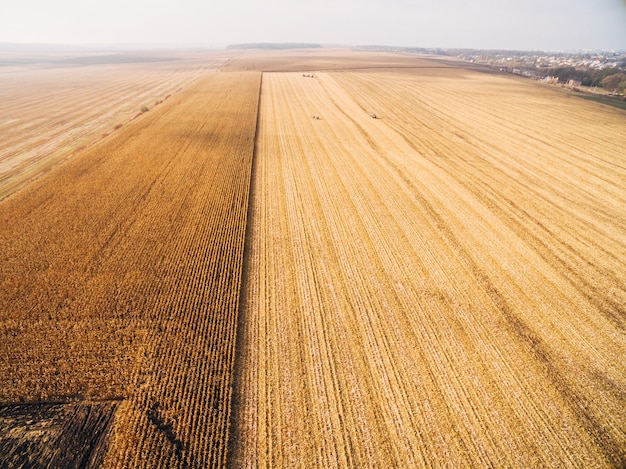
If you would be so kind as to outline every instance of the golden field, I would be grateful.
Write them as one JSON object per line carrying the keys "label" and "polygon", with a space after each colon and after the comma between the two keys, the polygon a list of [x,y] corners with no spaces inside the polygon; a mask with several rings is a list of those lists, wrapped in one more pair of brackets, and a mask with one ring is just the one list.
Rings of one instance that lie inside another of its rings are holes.
{"label": "golden field", "polygon": [[217,53],[211,55],[191,53],[157,53],[145,52],[140,54],[122,53],[104,53],[93,56],[77,53],[42,54],[23,57],[0,53],[0,136],[0,199],[7,197],[34,178],[70,157],[74,153],[102,140],[137,117],[143,107],[152,109],[207,72],[218,70],[229,59]]}
{"label": "golden field", "polygon": [[[223,60],[164,102],[0,202],[0,402],[68,403],[84,414],[89,406],[104,405],[103,416],[115,415],[90,459],[95,467],[620,467],[626,465],[626,159],[626,112],[556,92],[551,87],[432,58],[324,49],[274,52],[224,51]],[[2,429],[14,428],[16,419],[0,405],[0,450],[15,443]]]}
{"label": "golden field", "polygon": [[451,68],[408,71],[319,72],[313,79],[298,73],[264,73],[255,166],[250,257],[240,333],[239,415],[235,420],[239,443],[234,466],[298,467],[618,467],[625,461],[626,446],[624,306],[626,302],[626,138],[624,113],[560,95],[531,83]]}
{"label": "golden field", "polygon": [[1,403],[32,403],[120,401],[111,433],[105,467],[206,467],[222,465],[226,454],[237,310],[260,79],[260,72],[209,73],[153,111],[120,130],[114,137],[73,158],[3,202],[0,211],[0,384]]}

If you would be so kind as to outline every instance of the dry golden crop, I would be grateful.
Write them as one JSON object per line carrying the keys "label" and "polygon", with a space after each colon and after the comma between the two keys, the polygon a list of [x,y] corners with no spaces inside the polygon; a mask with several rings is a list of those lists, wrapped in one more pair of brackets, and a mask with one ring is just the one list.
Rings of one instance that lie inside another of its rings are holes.
{"label": "dry golden crop", "polygon": [[74,158],[0,204],[0,402],[50,402],[120,400],[104,467],[209,467],[222,465],[226,455],[238,300],[260,80],[260,73],[210,73],[158,108],[120,130],[114,137]]}
{"label": "dry golden crop", "polygon": [[69,157],[73,153],[102,139],[132,121],[143,108],[151,109],[210,70],[217,71],[227,60],[222,54],[194,53],[146,53],[138,54],[106,54],[87,56],[56,53],[18,59],[15,65],[10,66],[12,57],[0,57],[7,61],[0,69],[0,101],[2,105],[0,121],[0,199],[7,197],[34,178]]}
{"label": "dry golden crop", "polygon": [[[43,464],[97,466],[108,468],[153,467],[616,467],[626,465],[626,345],[624,310],[626,303],[625,112],[570,96],[531,82],[409,56],[320,49],[295,52],[234,52],[221,71],[203,70],[202,77],[159,105],[0,202],[0,466],[36,459]],[[73,456],[62,450],[70,444],[82,448]],[[33,136],[32,129],[14,129],[17,136]],[[222,65],[214,54],[205,67]]]}
{"label": "dry golden crop", "polygon": [[234,467],[618,467],[626,463],[626,346],[624,310],[626,303],[626,167],[626,116],[622,111],[570,97],[526,81],[450,68],[412,70],[315,73],[314,80],[297,73],[264,73],[253,187],[250,255],[243,310],[236,398]]}

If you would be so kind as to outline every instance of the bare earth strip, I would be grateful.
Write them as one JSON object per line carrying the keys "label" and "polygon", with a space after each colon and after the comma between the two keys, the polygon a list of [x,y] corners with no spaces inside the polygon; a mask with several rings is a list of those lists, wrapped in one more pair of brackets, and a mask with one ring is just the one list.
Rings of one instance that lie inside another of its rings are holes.
{"label": "bare earth strip", "polygon": [[[31,180],[65,159],[75,152],[107,136],[137,116],[143,106],[151,109],[208,71],[217,71],[229,58],[217,53],[162,53],[158,54],[144,53],[145,57],[111,56],[107,55],[83,58],[59,57],[51,54],[36,58],[30,63],[0,66],[0,180],[0,199],[7,197]],[[88,62],[97,59],[96,63]]]}
{"label": "bare earth strip", "polygon": [[[206,74],[191,86],[98,145],[78,155],[0,203],[0,402],[7,404],[81,402],[124,399],[117,408],[104,467],[216,467],[224,464],[228,437],[236,323],[251,166],[261,73],[213,73]],[[15,418],[0,416],[0,448],[10,443],[11,433],[6,428]],[[0,455],[0,466],[12,464]],[[50,461],[37,461],[45,467]]]}
{"label": "bare earth strip", "polygon": [[562,96],[530,83],[459,70],[318,73],[314,79],[298,73],[264,73],[250,232],[249,268],[242,313],[241,362],[233,467],[622,467],[626,462],[626,347],[624,306],[626,302],[626,116],[620,111]]}

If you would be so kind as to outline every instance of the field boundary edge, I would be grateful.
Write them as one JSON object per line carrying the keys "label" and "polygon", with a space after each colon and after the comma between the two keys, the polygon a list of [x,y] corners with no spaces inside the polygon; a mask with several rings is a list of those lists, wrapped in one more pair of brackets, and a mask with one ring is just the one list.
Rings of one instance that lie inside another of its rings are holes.
{"label": "field boundary edge", "polygon": [[252,239],[253,209],[253,196],[255,188],[255,177],[257,169],[258,144],[260,120],[263,79],[263,70],[260,74],[256,121],[251,165],[246,217],[246,224],[240,286],[236,321],[235,356],[233,368],[233,379],[226,461],[225,467],[237,467],[235,461],[240,453],[238,442],[240,441],[240,425],[242,401],[241,385],[243,381],[242,371],[246,338],[245,332],[247,323],[246,304],[246,297],[250,284],[249,276]]}

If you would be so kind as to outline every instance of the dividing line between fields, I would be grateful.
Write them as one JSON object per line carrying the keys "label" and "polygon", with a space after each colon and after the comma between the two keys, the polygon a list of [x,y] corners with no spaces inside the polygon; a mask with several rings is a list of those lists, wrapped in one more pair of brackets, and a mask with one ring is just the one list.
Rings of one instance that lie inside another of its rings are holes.
{"label": "dividing line between fields", "polygon": [[252,241],[253,211],[253,196],[255,188],[255,177],[257,169],[257,161],[259,130],[261,109],[261,98],[263,82],[263,72],[261,72],[259,87],[256,122],[250,176],[250,181],[247,204],[246,225],[238,305],[236,331],[235,356],[233,371],[233,380],[227,454],[226,461],[226,467],[237,467],[236,463],[241,453],[241,445],[239,444],[241,435],[239,422],[242,417],[242,385],[244,378],[242,374],[243,362],[245,358],[247,317],[246,310],[246,298],[249,287],[249,276]]}

